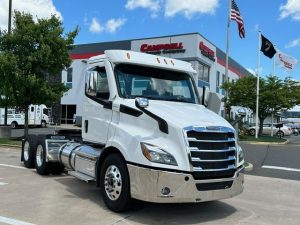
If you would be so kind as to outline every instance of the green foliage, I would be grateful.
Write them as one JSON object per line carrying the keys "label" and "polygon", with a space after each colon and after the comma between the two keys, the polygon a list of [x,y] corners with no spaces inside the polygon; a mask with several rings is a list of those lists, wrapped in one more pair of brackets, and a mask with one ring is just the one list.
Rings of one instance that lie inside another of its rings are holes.
{"label": "green foliage", "polygon": [[[270,76],[265,79],[260,78],[259,107],[259,111],[258,116],[260,121],[261,129],[263,124],[264,119],[272,113],[274,114],[293,107],[296,105],[300,104],[300,83],[289,78],[282,80],[275,76]],[[228,93],[228,101],[225,103],[231,106],[241,106],[250,108],[254,113],[256,110],[256,96],[257,78],[253,76],[248,76],[238,80],[234,83],[225,83],[223,87]]]}
{"label": "green foliage", "polygon": [[57,101],[63,94],[66,90],[65,86],[60,83],[47,82],[53,76],[60,76],[61,72],[64,68],[69,67],[71,63],[69,52],[72,47],[75,38],[78,32],[78,28],[64,35],[64,29],[60,20],[54,15],[48,19],[38,19],[36,23],[31,15],[14,11],[14,25],[11,34],[5,31],[1,30],[0,35],[0,79],[1,77],[0,91],[1,95],[6,96],[8,100],[1,103],[10,106],[18,106],[25,109],[31,104],[51,104]]}

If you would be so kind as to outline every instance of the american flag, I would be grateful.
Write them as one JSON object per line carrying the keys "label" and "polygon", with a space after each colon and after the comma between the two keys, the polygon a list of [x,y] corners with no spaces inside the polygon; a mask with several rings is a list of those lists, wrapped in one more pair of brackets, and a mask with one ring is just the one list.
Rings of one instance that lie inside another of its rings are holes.
{"label": "american flag", "polygon": [[245,38],[245,32],[243,19],[241,15],[238,7],[234,0],[232,0],[231,8],[231,12],[230,19],[236,21],[238,25],[239,34],[240,38]]}

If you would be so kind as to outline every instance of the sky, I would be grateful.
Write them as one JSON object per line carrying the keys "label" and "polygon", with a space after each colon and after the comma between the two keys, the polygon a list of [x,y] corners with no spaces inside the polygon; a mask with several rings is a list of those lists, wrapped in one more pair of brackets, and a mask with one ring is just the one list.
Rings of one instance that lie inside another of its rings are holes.
{"label": "sky", "polygon": [[[12,0],[14,9],[30,13],[39,18],[46,18],[54,13],[62,19],[66,31],[70,31],[77,26],[81,29],[75,40],[75,44],[106,42],[120,40],[126,40],[198,32],[224,51],[226,47],[226,39],[228,8],[228,0],[114,0],[110,1],[98,0],[90,0],[86,1],[78,0]],[[282,79],[289,76],[296,80],[300,81],[300,0],[235,0],[243,17],[246,34],[246,39],[239,39],[236,21],[230,21],[230,45],[229,52],[230,56],[247,69],[253,72],[258,68],[258,30],[275,45],[277,49],[297,59],[299,63],[291,73],[276,66],[275,74]],[[261,54],[259,70],[262,76],[272,75],[273,67],[273,61]],[[8,13],[8,0],[0,0],[0,29],[7,29]]]}

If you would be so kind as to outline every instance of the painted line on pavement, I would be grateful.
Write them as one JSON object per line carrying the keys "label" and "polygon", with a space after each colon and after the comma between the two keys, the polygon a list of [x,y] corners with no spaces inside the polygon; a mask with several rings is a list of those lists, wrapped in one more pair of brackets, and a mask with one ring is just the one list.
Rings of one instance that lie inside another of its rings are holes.
{"label": "painted line on pavement", "polygon": [[36,225],[34,224],[22,221],[9,218],[0,216],[0,222],[1,222],[12,225]]}
{"label": "painted line on pavement", "polygon": [[272,169],[283,170],[289,171],[300,172],[300,169],[292,168],[285,167],[281,167],[273,166],[263,165],[262,168]]}
{"label": "painted line on pavement", "polygon": [[25,167],[17,166],[6,164],[0,164],[0,166],[8,167],[20,169],[27,169]]}
{"label": "painted line on pavement", "polygon": [[0,186],[7,185],[9,183],[0,182]]}

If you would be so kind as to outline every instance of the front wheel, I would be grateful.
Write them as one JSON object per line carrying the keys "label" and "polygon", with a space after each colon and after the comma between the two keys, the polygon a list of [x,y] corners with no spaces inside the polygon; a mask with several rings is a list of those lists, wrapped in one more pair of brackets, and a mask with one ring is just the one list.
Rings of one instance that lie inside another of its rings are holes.
{"label": "front wheel", "polygon": [[100,186],[103,198],[104,201],[107,207],[113,211],[118,212],[128,210],[131,204],[130,185],[129,176],[128,172],[127,167],[123,159],[117,154],[113,154],[108,156],[103,163],[100,176]]}

